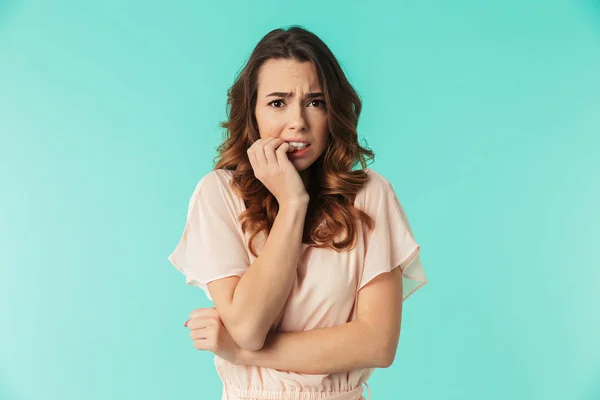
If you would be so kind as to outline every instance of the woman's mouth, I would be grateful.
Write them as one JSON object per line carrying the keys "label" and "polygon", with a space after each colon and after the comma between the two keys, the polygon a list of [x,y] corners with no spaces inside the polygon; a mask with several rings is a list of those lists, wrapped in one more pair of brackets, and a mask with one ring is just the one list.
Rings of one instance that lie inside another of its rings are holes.
{"label": "woman's mouth", "polygon": [[306,154],[308,149],[310,148],[310,144],[301,145],[297,145],[291,144],[290,145],[288,153],[295,158],[300,157]]}

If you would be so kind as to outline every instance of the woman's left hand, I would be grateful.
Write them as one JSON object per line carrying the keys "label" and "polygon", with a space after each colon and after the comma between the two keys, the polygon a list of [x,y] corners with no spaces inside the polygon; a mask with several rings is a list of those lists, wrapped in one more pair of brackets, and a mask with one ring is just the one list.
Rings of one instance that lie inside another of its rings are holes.
{"label": "woman's left hand", "polygon": [[233,364],[237,364],[240,348],[234,341],[223,324],[215,308],[200,308],[192,311],[190,315],[190,320],[185,324],[190,330],[190,337],[192,338],[194,347],[199,350],[207,350]]}

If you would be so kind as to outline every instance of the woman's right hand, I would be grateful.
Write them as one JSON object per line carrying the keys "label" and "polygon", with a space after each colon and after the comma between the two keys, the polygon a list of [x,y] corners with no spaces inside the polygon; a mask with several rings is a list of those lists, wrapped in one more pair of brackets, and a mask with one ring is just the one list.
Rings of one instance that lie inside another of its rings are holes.
{"label": "woman's right hand", "polygon": [[309,197],[301,177],[292,162],[288,159],[287,152],[292,150],[289,144],[278,138],[261,138],[256,141],[248,148],[247,153],[256,178],[260,180],[269,191],[274,195],[278,202],[280,207],[284,204],[289,203],[297,203],[308,202]]}

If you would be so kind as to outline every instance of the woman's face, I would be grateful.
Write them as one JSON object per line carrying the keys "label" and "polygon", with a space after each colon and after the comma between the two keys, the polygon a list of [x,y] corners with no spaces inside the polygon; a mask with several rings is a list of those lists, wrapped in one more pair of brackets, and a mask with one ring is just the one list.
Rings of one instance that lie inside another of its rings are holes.
{"label": "woman's face", "polygon": [[304,150],[297,152],[287,153],[290,160],[298,171],[303,171],[316,161],[326,148],[328,132],[328,115],[322,90],[313,63],[286,59],[269,59],[260,68],[258,76],[258,88],[255,114],[261,138],[280,138],[287,142],[301,141],[310,145]]}

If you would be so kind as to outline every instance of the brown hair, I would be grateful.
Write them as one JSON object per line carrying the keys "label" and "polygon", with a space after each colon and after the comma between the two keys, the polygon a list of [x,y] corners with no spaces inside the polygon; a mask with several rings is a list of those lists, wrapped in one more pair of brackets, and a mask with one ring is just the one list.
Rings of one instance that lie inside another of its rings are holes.
{"label": "brown hair", "polygon": [[[245,201],[246,209],[239,217],[244,232],[251,227],[250,250],[256,257],[252,244],[256,235],[264,230],[269,234],[279,208],[276,198],[255,176],[247,155],[247,149],[260,137],[255,116],[253,111],[256,105],[258,71],[267,59],[292,59],[301,62],[310,61],[315,66],[325,99],[329,131],[327,147],[318,159],[309,167],[310,186],[307,190],[310,197],[302,242],[320,247],[331,247],[337,251],[355,246],[358,234],[354,223],[356,219],[362,220],[372,230],[373,222],[369,215],[353,206],[355,196],[367,179],[367,174],[364,170],[367,166],[366,159],[374,160],[374,154],[370,149],[361,147],[358,142],[356,129],[362,106],[361,99],[348,81],[335,57],[323,41],[314,34],[294,24],[287,29],[275,29],[263,37],[256,46],[244,68],[240,71],[228,93],[227,112],[229,120],[220,124],[226,131],[224,140],[218,147],[218,161],[213,169],[234,170],[231,185],[236,193]],[[346,238],[338,243],[333,240],[344,229],[347,233]],[[359,161],[362,167],[361,171],[352,169]]]}

